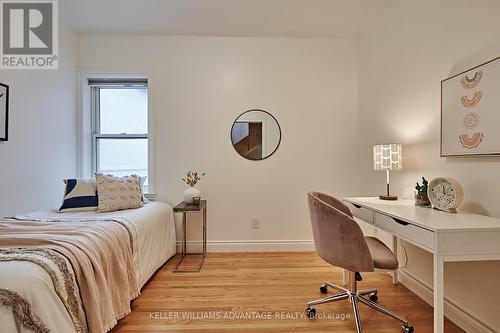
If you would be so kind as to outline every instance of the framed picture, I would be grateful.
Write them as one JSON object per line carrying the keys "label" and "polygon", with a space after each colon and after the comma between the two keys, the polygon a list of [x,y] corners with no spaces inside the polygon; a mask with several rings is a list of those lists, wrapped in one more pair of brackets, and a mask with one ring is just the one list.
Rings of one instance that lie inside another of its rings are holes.
{"label": "framed picture", "polygon": [[8,141],[8,116],[9,96],[9,86],[4,84],[0,83],[0,141]]}
{"label": "framed picture", "polygon": [[441,157],[458,156],[491,155],[500,155],[500,57],[499,57],[441,81]]}

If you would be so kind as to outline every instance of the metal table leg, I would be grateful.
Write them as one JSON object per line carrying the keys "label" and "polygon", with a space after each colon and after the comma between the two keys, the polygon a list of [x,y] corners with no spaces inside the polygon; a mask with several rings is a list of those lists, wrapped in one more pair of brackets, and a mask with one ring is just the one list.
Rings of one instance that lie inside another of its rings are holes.
{"label": "metal table leg", "polygon": [[[203,248],[201,253],[187,253],[187,212],[183,212],[182,227],[183,231],[182,248],[182,255],[179,261],[173,271],[174,272],[182,273],[183,272],[200,272],[201,268],[204,263],[205,258],[207,254],[207,208],[205,203],[202,210],[203,218]],[[201,255],[202,257],[196,268],[190,269],[179,269],[179,268],[184,260],[188,255]]]}

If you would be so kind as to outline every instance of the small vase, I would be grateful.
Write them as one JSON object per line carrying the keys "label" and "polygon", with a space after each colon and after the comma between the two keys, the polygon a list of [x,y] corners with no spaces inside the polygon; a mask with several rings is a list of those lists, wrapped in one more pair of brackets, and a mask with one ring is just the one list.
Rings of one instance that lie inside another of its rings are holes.
{"label": "small vase", "polygon": [[190,187],[184,191],[184,202],[187,204],[193,204],[193,197],[199,197],[201,196],[201,192],[197,189],[193,187]]}
{"label": "small vase", "polygon": [[431,203],[427,195],[426,195],[415,193],[415,205],[421,207],[431,207]]}

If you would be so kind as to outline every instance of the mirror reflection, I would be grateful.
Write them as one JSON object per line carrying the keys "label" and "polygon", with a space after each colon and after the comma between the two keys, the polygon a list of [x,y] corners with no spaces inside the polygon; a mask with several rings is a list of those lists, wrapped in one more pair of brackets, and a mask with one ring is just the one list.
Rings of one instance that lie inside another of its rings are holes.
{"label": "mirror reflection", "polygon": [[269,113],[263,110],[249,110],[240,115],[233,124],[231,132],[231,139],[234,148],[241,156],[250,160],[262,160],[272,155],[277,149],[281,140],[281,132],[280,127],[276,119]]}

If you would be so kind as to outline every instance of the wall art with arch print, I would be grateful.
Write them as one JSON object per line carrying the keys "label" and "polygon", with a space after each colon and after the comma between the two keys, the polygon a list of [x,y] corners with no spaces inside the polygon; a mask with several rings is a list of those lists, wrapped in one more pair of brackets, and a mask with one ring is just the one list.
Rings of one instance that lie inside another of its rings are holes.
{"label": "wall art with arch print", "polygon": [[500,57],[499,57],[441,81],[441,156],[500,155]]}

